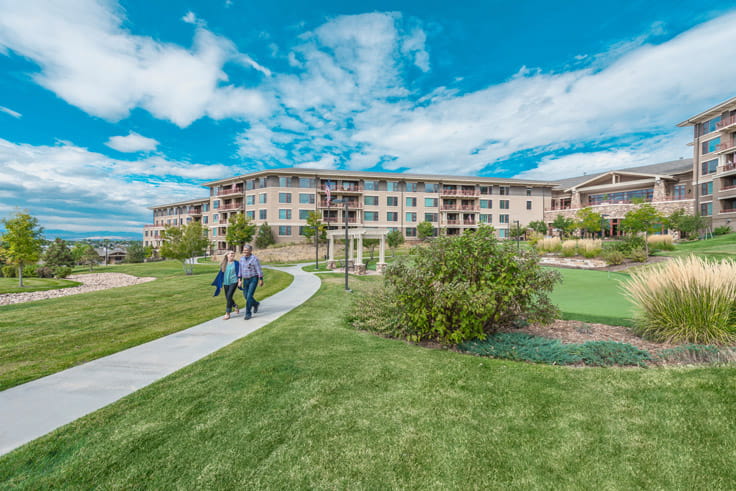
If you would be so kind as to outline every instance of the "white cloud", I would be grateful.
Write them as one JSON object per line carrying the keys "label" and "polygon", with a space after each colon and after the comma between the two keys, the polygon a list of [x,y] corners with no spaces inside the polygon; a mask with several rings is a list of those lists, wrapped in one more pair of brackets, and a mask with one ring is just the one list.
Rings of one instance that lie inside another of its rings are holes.
{"label": "white cloud", "polygon": [[2,106],[0,106],[0,112],[3,112],[17,119],[22,117],[22,114],[15,111],[9,108]]}
{"label": "white cloud", "polygon": [[[124,20],[122,10],[110,1],[81,0],[60,3],[50,0],[39,0],[32,2],[0,2],[0,51],[11,50],[38,63],[42,69],[34,77],[37,83],[90,114],[114,121],[127,117],[132,108],[141,107],[160,119],[169,120],[184,128],[202,116],[224,114],[221,109],[210,110],[211,105],[219,106],[223,90],[232,90],[231,86],[221,87],[228,79],[222,68],[229,59],[250,58],[238,52],[232,42],[205,29],[204,24],[191,11],[184,16],[184,21],[196,25],[193,47],[189,49],[157,41],[151,38],[133,35],[122,27]],[[244,118],[265,116],[270,105],[264,94],[251,90],[247,98],[239,98],[225,114]],[[266,70],[253,61],[250,66],[259,71]]]}
{"label": "white cloud", "polygon": [[208,166],[171,161],[158,157],[130,161],[113,159],[67,143],[55,146],[37,146],[13,143],[0,138],[0,174],[4,176],[0,184],[0,214],[7,215],[17,207],[28,209],[47,228],[74,231],[114,230],[126,232],[140,232],[142,225],[151,222],[151,212],[146,208],[155,204],[179,201],[207,195],[207,190],[196,183],[229,175],[240,170],[220,166]]}
{"label": "white cloud", "polygon": [[159,143],[157,140],[145,137],[132,131],[126,136],[115,136],[110,138],[105,144],[109,147],[122,152],[129,152],[151,151],[155,150]]}

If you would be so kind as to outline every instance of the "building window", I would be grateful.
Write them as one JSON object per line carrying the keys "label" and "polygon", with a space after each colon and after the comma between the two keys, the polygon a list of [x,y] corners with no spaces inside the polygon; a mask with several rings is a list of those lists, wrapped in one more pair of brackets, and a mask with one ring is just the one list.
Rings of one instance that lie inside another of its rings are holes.
{"label": "building window", "polygon": [[713,193],[713,182],[710,182],[706,183],[702,183],[701,186],[701,195],[703,196],[712,195]]}
{"label": "building window", "polygon": [[417,205],[417,198],[415,197],[407,197],[406,200],[406,206],[409,207],[416,207]]}
{"label": "building window", "polygon": [[292,197],[291,193],[279,193],[279,203],[286,204],[292,203],[291,202]]}
{"label": "building window", "polygon": [[262,204],[266,204],[267,202],[267,193],[260,193],[259,196],[259,203]]}
{"label": "building window", "polygon": [[526,202],[526,209],[528,210],[532,210],[532,201],[528,200]]}
{"label": "building window", "polygon": [[315,195],[313,194],[300,193],[299,196],[299,203],[302,204],[314,204],[315,202]]}
{"label": "building window", "polygon": [[377,181],[370,181],[366,180],[365,182],[364,180],[364,190],[369,191],[377,191],[378,189],[378,185]]}
{"label": "building window", "polygon": [[438,192],[439,187],[437,183],[425,183],[425,192],[430,193],[434,193]]}
{"label": "building window", "polygon": [[364,221],[378,221],[378,212],[376,211],[365,211],[364,214]]}
{"label": "building window", "polygon": [[717,148],[717,147],[721,142],[721,138],[720,137],[704,142],[701,144],[701,148],[702,154],[705,154],[714,152]]}
{"label": "building window", "polygon": [[673,189],[673,198],[676,200],[680,199],[684,199],[686,196],[685,185],[675,185]]}
{"label": "building window", "polygon": [[499,239],[500,238],[506,238],[508,230],[506,229],[498,229],[497,231]]}
{"label": "building window", "polygon": [[253,210],[248,210],[250,211],[246,211],[246,217],[250,219],[250,220],[254,220],[255,218],[255,211]]}
{"label": "building window", "polygon": [[290,209],[279,209],[279,219],[282,220],[290,220],[292,217],[292,210]]}
{"label": "building window", "polygon": [[246,205],[254,205],[255,203],[255,195],[247,195],[246,198]]}
{"label": "building window", "polygon": [[416,222],[417,220],[417,214],[414,212],[407,212],[406,215],[406,221],[409,222]]}
{"label": "building window", "polygon": [[378,196],[364,196],[364,204],[368,206],[376,206],[379,204],[378,200]]}
{"label": "building window", "polygon": [[398,182],[396,182],[390,181],[386,183],[386,190],[390,192],[395,192],[399,191],[399,187]]}
{"label": "building window", "polygon": [[[304,232],[307,227],[308,226],[299,226],[298,231],[298,232],[300,236],[304,236],[305,234]],[[309,228],[311,228],[310,226]]]}
{"label": "building window", "polygon": [[532,188],[526,188],[526,196],[532,196]]}
{"label": "building window", "polygon": [[259,210],[259,219],[262,220],[266,220],[267,218],[267,211],[266,209],[263,209]]}
{"label": "building window", "polygon": [[314,188],[315,186],[315,179],[307,178],[299,178],[299,187],[302,188]]}
{"label": "building window", "polygon": [[208,224],[208,218],[210,217],[206,216],[203,216],[202,219],[202,223],[204,224]]}
{"label": "building window", "polygon": [[704,175],[710,174],[716,172],[718,163],[718,159],[714,159],[709,161],[701,163],[701,174]]}
{"label": "building window", "polygon": [[259,188],[266,188],[267,186],[267,178],[265,177],[261,177],[256,180],[256,187]]}
{"label": "building window", "polygon": [[417,190],[417,183],[411,182],[407,182],[406,185],[406,192],[416,192]]}
{"label": "building window", "polygon": [[387,206],[398,206],[398,197],[394,196],[388,196],[387,199]]}
{"label": "building window", "polygon": [[209,204],[203,204],[203,212],[208,212],[209,210]]}
{"label": "building window", "polygon": [[417,235],[417,229],[414,227],[407,227],[405,230],[405,235],[408,237],[416,237]]}
{"label": "building window", "polygon": [[499,205],[501,210],[502,209],[509,209],[509,200],[500,200]]}
{"label": "building window", "polygon": [[290,182],[291,178],[287,177],[279,177],[279,187],[290,187]]}
{"label": "building window", "polygon": [[216,237],[217,235],[217,230],[218,229],[214,228],[210,231],[212,231],[212,237]]}
{"label": "building window", "polygon": [[219,219],[219,214],[213,214],[213,223],[218,223]]}
{"label": "building window", "polygon": [[712,216],[712,203],[710,202],[708,203],[701,203],[700,208],[700,214],[703,216]]}
{"label": "building window", "polygon": [[492,209],[492,200],[487,200],[481,199],[480,202],[480,208],[483,209]]}
{"label": "building window", "polygon": [[392,222],[397,222],[398,220],[398,212],[387,212],[387,221]]}
{"label": "building window", "polygon": [[309,214],[311,210],[300,209],[299,212],[299,218],[300,220],[304,220],[308,219],[309,215]]}
{"label": "building window", "polygon": [[424,217],[424,221],[428,222],[432,222],[434,223],[438,222],[438,214],[436,213],[425,213]]}
{"label": "building window", "polygon": [[509,222],[509,215],[505,214],[501,214],[500,216],[499,214],[499,223],[506,224],[510,223]]}
{"label": "building window", "polygon": [[424,206],[427,207],[431,207],[435,208],[438,207],[438,198],[425,198]]}
{"label": "building window", "polygon": [[488,214],[480,214],[479,217],[479,222],[488,224],[492,223],[492,215]]}
{"label": "building window", "polygon": [[510,187],[508,186],[499,186],[499,194],[502,195],[510,195]]}
{"label": "building window", "polygon": [[253,190],[255,187],[255,181],[253,180],[247,180],[246,183],[246,190]]}
{"label": "building window", "polygon": [[[218,200],[214,200],[213,203],[213,209],[219,209],[220,205],[220,201]],[[169,215],[174,214],[170,212]]]}
{"label": "building window", "polygon": [[492,193],[492,186],[480,186],[480,194],[483,195],[491,195]]}
{"label": "building window", "polygon": [[278,234],[281,236],[291,236],[292,234],[292,227],[287,225],[280,225],[278,229]]}

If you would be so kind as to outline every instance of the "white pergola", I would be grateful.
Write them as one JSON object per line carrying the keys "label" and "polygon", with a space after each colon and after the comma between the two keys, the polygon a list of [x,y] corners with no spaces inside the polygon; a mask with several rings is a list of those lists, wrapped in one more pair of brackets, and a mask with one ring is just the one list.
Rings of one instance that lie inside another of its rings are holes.
{"label": "white pergola", "polygon": [[[376,266],[377,273],[384,273],[386,268],[385,257],[386,237],[389,232],[389,229],[363,228],[348,228],[348,240],[345,264],[346,269],[351,264],[355,265],[354,272],[357,274],[365,274],[365,266],[363,262],[363,239],[380,239],[379,260]],[[335,245],[335,239],[345,239],[345,229],[329,230],[327,234],[329,241],[329,258],[327,264],[327,269],[335,269],[336,262],[334,257]],[[353,259],[354,254],[358,257]]]}

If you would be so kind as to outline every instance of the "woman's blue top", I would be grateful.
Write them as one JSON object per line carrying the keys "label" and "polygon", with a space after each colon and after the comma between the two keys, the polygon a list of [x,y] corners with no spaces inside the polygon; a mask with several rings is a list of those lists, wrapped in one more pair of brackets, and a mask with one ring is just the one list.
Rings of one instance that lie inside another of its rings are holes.
{"label": "woman's blue top", "polygon": [[229,285],[237,283],[238,279],[237,275],[236,266],[235,267],[236,262],[234,261],[228,263],[225,270],[223,285]]}

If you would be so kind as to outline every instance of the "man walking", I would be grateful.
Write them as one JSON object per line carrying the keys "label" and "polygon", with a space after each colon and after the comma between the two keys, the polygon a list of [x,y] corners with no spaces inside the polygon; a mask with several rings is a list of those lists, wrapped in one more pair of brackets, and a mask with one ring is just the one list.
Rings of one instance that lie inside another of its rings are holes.
{"label": "man walking", "polygon": [[245,315],[244,319],[249,320],[253,314],[257,313],[260,303],[255,300],[254,295],[257,286],[263,286],[263,272],[259,260],[252,253],[253,248],[250,244],[243,247],[243,255],[239,261],[239,279],[238,283],[242,288],[244,296],[246,300]]}

